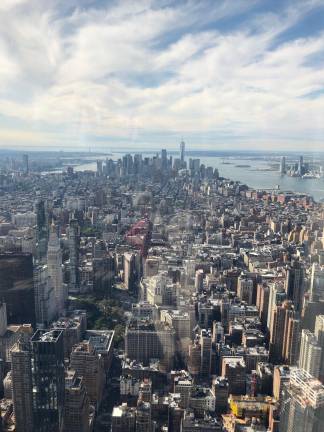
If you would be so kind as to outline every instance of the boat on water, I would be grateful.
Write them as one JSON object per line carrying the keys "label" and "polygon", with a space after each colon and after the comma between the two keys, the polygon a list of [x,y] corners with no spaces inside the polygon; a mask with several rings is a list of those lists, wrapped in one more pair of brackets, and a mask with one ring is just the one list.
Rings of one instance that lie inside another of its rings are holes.
{"label": "boat on water", "polygon": [[305,179],[317,179],[321,178],[320,174],[314,173],[307,173],[303,175],[302,178]]}

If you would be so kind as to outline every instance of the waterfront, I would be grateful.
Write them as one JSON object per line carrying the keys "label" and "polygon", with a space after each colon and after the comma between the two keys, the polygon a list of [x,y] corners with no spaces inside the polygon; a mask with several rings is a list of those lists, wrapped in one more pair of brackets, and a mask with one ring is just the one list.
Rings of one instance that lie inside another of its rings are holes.
{"label": "waterfront", "polygon": [[315,200],[320,200],[324,199],[324,178],[320,179],[304,179],[297,177],[291,177],[287,175],[281,175],[278,170],[274,171],[265,170],[269,167],[269,163],[274,161],[252,160],[244,159],[244,163],[247,162],[250,166],[250,168],[245,168],[234,166],[238,164],[242,164],[242,159],[230,159],[229,161],[232,165],[223,164],[223,158],[217,157],[205,157],[200,159],[202,163],[212,166],[218,169],[221,176],[247,184],[250,187],[258,189],[276,188],[278,184],[281,191],[290,191],[311,194]]}
{"label": "waterfront", "polygon": [[[297,177],[291,177],[287,175],[282,176],[277,170],[271,170],[271,165],[277,161],[273,160],[239,158],[226,158],[217,156],[200,157],[200,161],[207,166],[211,166],[218,169],[220,176],[246,184],[250,187],[257,189],[274,189],[279,185],[280,190],[311,194],[316,201],[324,200],[324,178],[318,179],[304,179]],[[75,171],[86,171],[84,170],[96,171],[97,166],[96,161],[85,163],[74,166]],[[121,156],[118,152],[108,157],[114,160],[118,160]],[[102,156],[101,159],[106,159],[106,156]],[[245,167],[241,165],[249,165],[249,167]],[[58,170],[54,172],[59,172],[62,170]]]}

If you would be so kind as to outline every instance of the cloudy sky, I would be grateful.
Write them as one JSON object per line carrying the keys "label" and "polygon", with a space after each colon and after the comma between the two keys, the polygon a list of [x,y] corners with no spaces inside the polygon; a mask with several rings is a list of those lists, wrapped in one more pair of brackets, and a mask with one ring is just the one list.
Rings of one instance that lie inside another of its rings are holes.
{"label": "cloudy sky", "polygon": [[152,0],[109,1],[101,0],[0,0],[0,148],[84,149],[161,148],[177,148],[182,136],[191,149],[291,149],[324,150],[324,0],[190,0],[186,1]]}

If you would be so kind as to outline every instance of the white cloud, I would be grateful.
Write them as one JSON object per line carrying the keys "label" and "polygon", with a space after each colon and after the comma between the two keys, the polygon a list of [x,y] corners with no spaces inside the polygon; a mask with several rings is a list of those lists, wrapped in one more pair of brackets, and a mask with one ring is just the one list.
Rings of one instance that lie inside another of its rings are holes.
{"label": "white cloud", "polygon": [[16,7],[26,2],[28,0],[1,0],[0,5],[0,11],[7,11]]}
{"label": "white cloud", "polygon": [[[324,139],[324,126],[321,121],[324,110],[324,96],[319,93],[324,87],[324,63],[313,63],[312,56],[320,56],[323,50],[324,33],[301,37],[279,43],[278,36],[301,20],[306,12],[324,2],[301,2],[278,13],[251,13],[250,19],[239,20],[240,16],[257,2],[238,1],[234,9],[232,2],[181,2],[120,1],[107,8],[89,8],[86,1],[74,10],[66,10],[66,3],[56,0],[46,3],[36,0],[27,4],[17,0],[15,4],[3,3],[0,12],[0,113],[5,118],[0,125],[7,132],[6,118],[10,124],[27,124],[36,129],[51,142],[67,140],[77,147],[79,141],[92,140],[91,136],[112,137],[125,141],[143,137],[163,135],[167,132],[186,136],[224,133],[231,137],[242,136],[245,145],[270,137],[282,147],[282,141],[288,142]],[[17,130],[11,136],[28,137],[29,144],[33,135],[27,130]],[[216,26],[227,19],[233,24]],[[317,97],[308,97],[315,92],[319,92]],[[0,142],[4,142],[2,132]]]}

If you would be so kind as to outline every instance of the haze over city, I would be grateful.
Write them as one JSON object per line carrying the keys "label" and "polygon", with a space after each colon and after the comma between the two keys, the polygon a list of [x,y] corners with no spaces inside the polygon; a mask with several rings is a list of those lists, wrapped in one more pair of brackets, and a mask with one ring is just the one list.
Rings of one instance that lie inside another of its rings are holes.
{"label": "haze over city", "polygon": [[57,149],[84,150],[90,148],[103,150],[118,147],[138,149],[176,149],[183,135],[193,149],[321,150],[323,146],[324,74],[323,50],[324,40],[324,0],[283,1],[243,0],[231,1],[136,1],[48,0],[2,0],[0,6],[0,147],[52,150]]}

